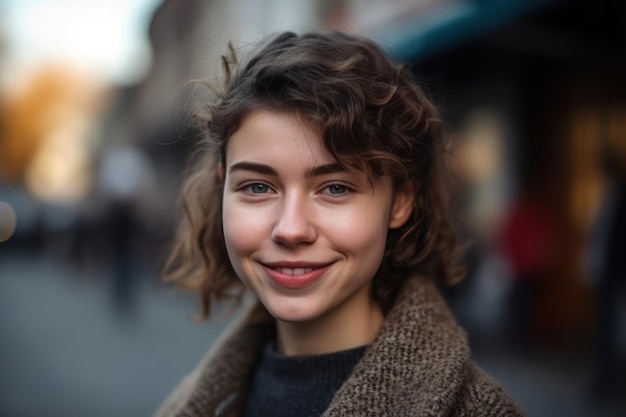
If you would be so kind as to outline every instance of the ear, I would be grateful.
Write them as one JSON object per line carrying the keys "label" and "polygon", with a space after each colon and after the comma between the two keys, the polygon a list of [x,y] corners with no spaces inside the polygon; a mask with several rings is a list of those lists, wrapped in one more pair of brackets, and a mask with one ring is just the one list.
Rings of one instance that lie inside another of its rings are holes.
{"label": "ear", "polygon": [[390,214],[389,223],[388,227],[391,229],[398,229],[406,223],[413,211],[413,206],[415,199],[415,193],[413,183],[406,183],[396,189],[394,193],[393,202]]}
{"label": "ear", "polygon": [[218,177],[221,183],[223,184],[225,181],[225,168],[222,162],[219,162],[217,168]]}

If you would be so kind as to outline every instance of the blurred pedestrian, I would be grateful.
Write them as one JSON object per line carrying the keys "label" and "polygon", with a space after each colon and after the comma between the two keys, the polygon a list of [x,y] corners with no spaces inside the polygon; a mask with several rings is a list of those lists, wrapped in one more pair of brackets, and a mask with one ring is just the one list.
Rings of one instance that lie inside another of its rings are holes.
{"label": "blurred pedestrian", "polygon": [[546,207],[539,198],[528,193],[521,193],[514,201],[503,224],[500,244],[510,269],[513,281],[507,297],[506,308],[506,317],[504,331],[507,343],[516,349],[525,348],[533,340],[532,329],[534,313],[542,282],[554,260],[557,246],[556,239],[556,226]]}
{"label": "blurred pedestrian", "polygon": [[111,300],[116,313],[125,319],[135,312],[137,284],[135,275],[133,271],[133,239],[137,231],[137,221],[135,211],[135,207],[143,189],[146,185],[148,172],[148,161],[141,151],[135,147],[124,145],[111,148],[104,156],[100,168],[100,178],[102,188],[109,200],[106,218],[106,228],[113,255],[113,274],[111,282]]}
{"label": "blurred pedestrian", "polygon": [[624,299],[626,282],[626,176],[624,164],[615,153],[607,153],[602,162],[602,197],[600,207],[592,228],[590,247],[590,272],[595,292],[596,320],[594,344],[594,371],[591,390],[592,399],[600,400],[608,398],[612,395],[617,383],[617,373],[620,368],[619,364],[618,345],[619,325],[626,325],[619,320],[619,312],[620,300]]}

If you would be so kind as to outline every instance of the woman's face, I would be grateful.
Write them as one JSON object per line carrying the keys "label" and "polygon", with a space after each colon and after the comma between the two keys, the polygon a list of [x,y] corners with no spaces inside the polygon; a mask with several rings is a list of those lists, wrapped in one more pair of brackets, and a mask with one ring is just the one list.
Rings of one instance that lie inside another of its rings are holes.
{"label": "woman's face", "polygon": [[276,319],[288,322],[310,322],[335,314],[362,314],[363,305],[371,304],[371,282],[382,261],[388,229],[401,226],[410,214],[410,197],[394,193],[390,179],[386,177],[371,183],[363,172],[344,170],[323,146],[317,134],[297,117],[281,113],[260,110],[247,115],[239,129],[228,139],[225,166],[220,167],[224,183],[223,208],[223,230],[230,261],[241,280],[254,291],[267,309]]}

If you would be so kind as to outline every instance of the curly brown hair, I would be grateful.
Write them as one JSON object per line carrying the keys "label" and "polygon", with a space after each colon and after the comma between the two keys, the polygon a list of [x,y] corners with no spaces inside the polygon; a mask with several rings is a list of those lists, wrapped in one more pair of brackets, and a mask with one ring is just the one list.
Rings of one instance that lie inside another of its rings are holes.
{"label": "curly brown hair", "polygon": [[462,278],[462,270],[457,264],[458,246],[450,214],[449,171],[444,164],[449,137],[437,110],[406,68],[393,64],[381,49],[370,40],[335,32],[297,35],[289,32],[274,37],[247,60],[238,66],[232,46],[229,55],[222,58],[225,77],[223,89],[211,88],[215,99],[204,106],[198,118],[205,133],[196,162],[185,182],[181,196],[182,218],[172,251],[164,267],[164,279],[201,293],[204,318],[208,317],[213,301],[231,298],[240,299],[244,288],[229,262],[222,229],[221,206],[223,186],[218,174],[218,165],[224,162],[227,140],[238,129],[245,116],[256,108],[298,115],[317,130],[325,146],[341,165],[362,170],[372,179],[386,175],[392,178],[394,186],[411,186],[415,195],[412,216],[402,227],[389,231],[383,263],[373,282],[374,296],[386,311],[409,274],[420,273],[449,284]]}

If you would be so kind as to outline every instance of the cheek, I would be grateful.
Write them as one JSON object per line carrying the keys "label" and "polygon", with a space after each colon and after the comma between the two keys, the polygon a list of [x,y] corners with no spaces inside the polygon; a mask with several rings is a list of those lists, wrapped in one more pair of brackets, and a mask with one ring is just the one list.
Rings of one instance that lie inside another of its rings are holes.
{"label": "cheek", "polygon": [[380,263],[385,247],[387,232],[387,222],[388,214],[384,207],[367,206],[340,216],[336,215],[332,217],[333,221],[329,232],[333,237],[332,239],[337,247],[341,250],[359,257],[365,264],[370,264],[370,260],[375,263]]}
{"label": "cheek", "polygon": [[223,229],[224,237],[227,249],[232,262],[235,263],[234,255],[242,250],[242,245],[245,245],[246,241],[245,237],[246,233],[245,231],[249,226],[243,223],[235,210],[233,210],[225,204],[223,208]]}
{"label": "cheek", "polygon": [[264,229],[263,220],[264,216],[260,213],[247,210],[235,204],[229,204],[228,200],[225,200],[222,208],[223,212],[223,229],[224,237],[227,249],[233,263],[238,261],[233,258],[240,254],[244,254],[253,251],[257,248],[259,239],[263,235]]}

